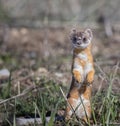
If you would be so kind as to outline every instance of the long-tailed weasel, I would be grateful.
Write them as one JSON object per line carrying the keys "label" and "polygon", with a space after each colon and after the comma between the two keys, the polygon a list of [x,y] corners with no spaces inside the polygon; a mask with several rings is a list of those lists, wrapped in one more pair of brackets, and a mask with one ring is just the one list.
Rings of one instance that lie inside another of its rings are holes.
{"label": "long-tailed weasel", "polygon": [[90,103],[92,83],[94,79],[94,73],[95,73],[94,69],[93,58],[91,52],[91,41],[93,36],[92,33],[91,29],[87,29],[84,31],[78,31],[74,29],[70,35],[71,40],[73,47],[73,55],[72,72],[72,80],[70,89],[67,97],[68,103],[66,110],[66,119],[67,119],[71,118],[74,113],[78,118],[84,119],[87,122],[91,115],[91,105]]}

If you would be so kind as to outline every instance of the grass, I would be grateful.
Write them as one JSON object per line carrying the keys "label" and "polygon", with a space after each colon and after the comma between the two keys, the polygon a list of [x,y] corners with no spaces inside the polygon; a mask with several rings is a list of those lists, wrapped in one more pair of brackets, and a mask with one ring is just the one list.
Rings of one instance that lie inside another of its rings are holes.
{"label": "grass", "polygon": [[[63,92],[67,93],[67,87],[65,87],[61,84],[53,80],[43,77],[38,81],[36,82],[34,79],[35,87],[31,90],[29,90],[25,92],[24,90],[16,97],[12,96],[11,87],[12,89],[11,79],[11,75],[8,81],[8,85],[1,90],[0,96],[2,100],[0,101],[0,106],[2,106],[1,113],[4,113],[4,121],[3,125],[6,126],[10,125],[11,126],[16,126],[16,117],[20,117],[23,116],[27,118],[31,117],[38,118],[36,117],[41,117],[42,122],[43,126],[57,126],[59,122],[55,123],[56,114],[58,110],[64,110],[66,101],[60,89],[61,87],[63,90]],[[115,70],[112,73],[107,75],[108,74],[104,73],[100,67],[98,68],[99,70],[107,81],[108,85],[109,85],[107,89],[103,91],[104,90],[100,90],[92,97],[91,101],[92,107],[92,117],[89,126],[95,125],[110,126],[120,125],[120,119],[119,121],[120,115],[119,111],[120,103],[119,94],[115,94],[112,90],[112,86],[117,76],[118,64],[115,66]],[[74,118],[68,122],[63,121],[62,123],[67,126],[71,125],[74,126],[80,126],[84,125],[82,121],[75,119],[77,118]],[[46,121],[46,116],[49,115],[50,119],[47,123]],[[34,125],[34,126],[38,125],[36,121]],[[2,102],[4,103],[2,105],[1,102]],[[7,101],[3,102],[4,100],[5,100]],[[20,94],[24,93],[23,94],[23,95]],[[9,118],[12,117],[11,119]]]}

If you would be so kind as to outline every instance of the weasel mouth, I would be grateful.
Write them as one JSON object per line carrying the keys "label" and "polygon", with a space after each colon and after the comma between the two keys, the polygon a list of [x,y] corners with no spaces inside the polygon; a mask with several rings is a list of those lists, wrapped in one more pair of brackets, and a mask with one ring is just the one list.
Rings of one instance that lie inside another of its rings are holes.
{"label": "weasel mouth", "polygon": [[80,43],[76,43],[76,44],[73,45],[75,46],[80,46],[81,44]]}
{"label": "weasel mouth", "polygon": [[74,44],[73,43],[74,48],[82,48],[80,49],[86,48],[89,44],[89,42],[85,43],[76,44],[78,43]]}
{"label": "weasel mouth", "polygon": [[72,43],[74,47],[80,47],[82,43]]}
{"label": "weasel mouth", "polygon": [[75,44],[78,46],[79,46],[82,44],[80,43]]}

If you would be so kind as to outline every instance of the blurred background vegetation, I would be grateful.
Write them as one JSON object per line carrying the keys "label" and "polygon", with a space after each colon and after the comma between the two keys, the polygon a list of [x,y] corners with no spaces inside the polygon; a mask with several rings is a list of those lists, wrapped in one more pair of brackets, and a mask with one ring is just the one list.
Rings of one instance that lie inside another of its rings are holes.
{"label": "blurred background vegetation", "polygon": [[95,27],[97,22],[99,22],[101,18],[107,20],[111,23],[111,25],[118,23],[119,23],[120,19],[120,7],[119,9],[120,1],[118,0],[88,0],[65,0],[67,1],[61,0],[54,0],[50,1],[46,0],[23,0],[25,1],[17,0],[0,0],[0,19],[1,21],[9,19],[11,19],[9,23],[14,26],[20,26],[39,27],[43,27],[44,25],[44,21],[47,17],[48,22],[50,23],[49,25],[53,26],[66,25],[66,23],[68,23],[74,25],[77,23],[81,25],[81,24],[86,26],[87,24],[90,28],[91,26]]}

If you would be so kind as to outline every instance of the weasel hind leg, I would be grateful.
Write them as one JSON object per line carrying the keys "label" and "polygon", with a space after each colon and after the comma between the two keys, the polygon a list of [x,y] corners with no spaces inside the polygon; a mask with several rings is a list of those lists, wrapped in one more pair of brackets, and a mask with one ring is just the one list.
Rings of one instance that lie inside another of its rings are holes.
{"label": "weasel hind leg", "polygon": [[86,121],[84,122],[86,123],[90,123],[91,113],[91,106],[90,105],[86,105],[84,109],[84,117],[83,115],[82,120]]}

